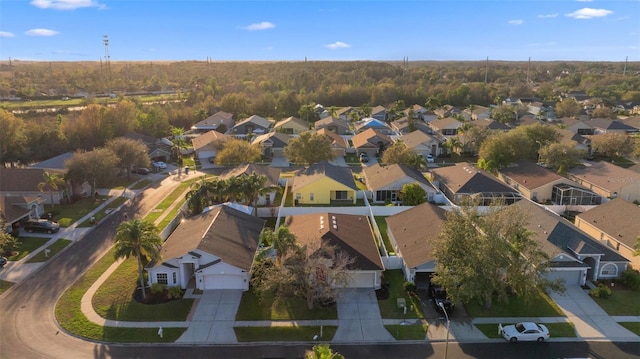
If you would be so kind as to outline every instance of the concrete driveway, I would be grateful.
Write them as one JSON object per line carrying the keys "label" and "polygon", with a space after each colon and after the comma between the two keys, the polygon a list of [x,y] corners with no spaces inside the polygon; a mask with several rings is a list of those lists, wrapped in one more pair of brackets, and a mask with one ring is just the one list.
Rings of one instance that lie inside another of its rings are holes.
{"label": "concrete driveway", "polygon": [[236,315],[242,295],[242,290],[206,290],[196,302],[197,308],[191,317],[191,321],[188,328],[185,332],[176,342],[179,343],[237,343],[237,338],[233,329]]}
{"label": "concrete driveway", "polygon": [[333,342],[380,342],[395,341],[391,335],[384,327],[374,290],[372,289],[343,289],[337,299],[338,321],[339,325],[333,340]]}

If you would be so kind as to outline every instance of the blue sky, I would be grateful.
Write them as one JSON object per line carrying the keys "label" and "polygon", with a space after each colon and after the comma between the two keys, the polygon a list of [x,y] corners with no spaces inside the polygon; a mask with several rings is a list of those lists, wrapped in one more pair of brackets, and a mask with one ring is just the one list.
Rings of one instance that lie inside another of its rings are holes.
{"label": "blue sky", "polygon": [[0,5],[0,59],[63,61],[98,61],[106,55],[102,36],[108,35],[111,60],[205,60],[209,57],[215,61],[246,60],[253,61],[308,60],[402,60],[405,56],[411,60],[496,60],[539,61],[565,60],[600,61],[640,61],[640,0],[464,0],[380,1],[358,0],[347,1],[223,0],[137,0],[1,0]]}

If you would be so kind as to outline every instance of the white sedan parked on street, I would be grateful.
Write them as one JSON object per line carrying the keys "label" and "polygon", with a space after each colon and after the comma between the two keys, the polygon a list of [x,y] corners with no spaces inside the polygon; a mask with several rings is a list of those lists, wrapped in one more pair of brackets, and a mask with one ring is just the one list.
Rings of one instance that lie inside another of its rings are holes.
{"label": "white sedan parked on street", "polygon": [[166,169],[167,167],[166,163],[161,161],[156,161],[158,162],[153,162],[152,165],[157,168],[162,169]]}
{"label": "white sedan parked on street", "polygon": [[545,325],[532,322],[522,322],[511,325],[505,325],[499,324],[498,329],[499,334],[509,341],[513,343],[520,341],[535,341],[542,342],[550,337],[549,330]]}

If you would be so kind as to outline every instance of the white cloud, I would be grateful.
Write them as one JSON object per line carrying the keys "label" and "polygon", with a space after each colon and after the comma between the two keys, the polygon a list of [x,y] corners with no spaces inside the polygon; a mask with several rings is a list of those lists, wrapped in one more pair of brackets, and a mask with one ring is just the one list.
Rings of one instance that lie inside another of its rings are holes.
{"label": "white cloud", "polygon": [[0,38],[8,38],[13,37],[16,35],[10,32],[0,31]]}
{"label": "white cloud", "polygon": [[243,29],[251,31],[257,31],[270,29],[275,28],[274,24],[270,22],[262,22],[258,23],[255,23],[245,27]]}
{"label": "white cloud", "polygon": [[53,30],[47,29],[35,28],[37,29],[31,29],[25,32],[25,35],[30,36],[42,36],[44,37],[53,36],[58,34],[58,32]]}
{"label": "white cloud", "polygon": [[350,48],[349,47],[351,46],[349,44],[339,41],[324,46],[330,49]]}
{"label": "white cloud", "polygon": [[44,9],[69,10],[73,10],[78,8],[82,8],[95,7],[102,9],[106,8],[106,6],[97,2],[93,0],[32,0],[31,5]]}
{"label": "white cloud", "polygon": [[613,11],[604,9],[582,8],[566,15],[567,17],[571,17],[577,19],[590,19],[598,17],[604,17],[609,15],[613,13]]}
{"label": "white cloud", "polygon": [[558,13],[554,13],[552,14],[543,14],[536,16],[539,18],[547,19],[550,18],[556,18],[558,15]]}
{"label": "white cloud", "polygon": [[518,19],[514,20],[510,20],[507,22],[511,25],[522,25],[524,22],[525,21],[521,19]]}

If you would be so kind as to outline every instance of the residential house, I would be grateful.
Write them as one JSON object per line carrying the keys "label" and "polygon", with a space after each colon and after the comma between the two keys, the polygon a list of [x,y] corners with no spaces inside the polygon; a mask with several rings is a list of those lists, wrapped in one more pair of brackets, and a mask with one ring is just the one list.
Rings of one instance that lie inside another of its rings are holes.
{"label": "residential house", "polygon": [[357,112],[357,109],[354,108],[349,106],[350,107],[343,107],[339,109],[336,111],[336,115],[339,119],[348,123],[352,120],[350,120],[351,113],[355,111]]}
{"label": "residential house", "polygon": [[393,121],[390,125],[391,129],[395,132],[402,135],[407,134],[413,131],[421,131],[427,133],[432,133],[433,131],[428,125],[428,124],[418,119],[414,119],[412,123],[409,121],[409,117],[405,116]]}
{"label": "residential house", "polygon": [[290,135],[296,135],[302,132],[309,130],[309,124],[302,120],[292,116],[287,118],[276,123],[273,129],[278,132]]}
{"label": "residential house", "polygon": [[197,157],[202,165],[210,164],[214,162],[216,156],[218,151],[221,150],[225,143],[232,138],[214,130],[210,131],[192,139],[192,144]]}
{"label": "residential house", "polygon": [[331,140],[331,145],[333,153],[336,158],[344,157],[349,146],[347,140],[343,137],[339,135],[334,132],[330,131],[326,128],[323,128],[315,132],[319,134],[326,136]]}
{"label": "residential house", "polygon": [[560,135],[559,142],[573,147],[576,149],[584,151],[587,155],[591,150],[591,136],[583,135],[564,129],[555,129]]}
{"label": "residential house", "polygon": [[11,233],[17,233],[23,222],[31,218],[41,218],[45,213],[43,205],[44,201],[44,197],[40,196],[8,196],[0,195],[0,217],[7,225],[7,230]]}
{"label": "residential house", "polygon": [[[317,250],[323,247],[332,247],[336,253],[341,252],[346,254],[353,262],[347,266],[347,273],[349,277],[349,283],[344,287],[353,288],[364,288],[379,289],[381,285],[381,278],[384,268],[368,216],[334,213],[314,213],[312,214],[296,215],[287,217],[285,222],[291,233],[295,234],[297,241],[301,244]],[[330,263],[328,269],[332,268]]]}
{"label": "residential house", "polygon": [[640,116],[633,116],[635,117],[630,117],[623,119],[619,120],[621,121],[626,125],[632,128],[633,128],[633,130],[629,132],[633,132],[635,133],[640,132]]}
{"label": "residential house", "polygon": [[591,127],[593,127],[595,131],[595,134],[614,133],[628,133],[637,132],[637,129],[624,123],[620,121],[604,118],[594,118],[588,121],[587,121]]}
{"label": "residential house", "polygon": [[381,133],[388,135],[393,134],[393,130],[383,121],[373,118],[366,118],[354,124],[355,132],[358,133],[363,132],[369,129],[374,129]]}
{"label": "residential house", "polygon": [[438,119],[442,119],[459,115],[462,115],[462,111],[460,108],[449,105],[446,105],[442,107],[435,110],[434,111],[435,115],[436,114]]}
{"label": "residential house", "polygon": [[371,117],[379,121],[386,122],[388,114],[385,107],[381,106],[376,106],[371,109]]}
{"label": "residential house", "polygon": [[47,170],[53,170],[62,171],[66,172],[65,162],[71,158],[75,154],[72,152],[67,152],[62,154],[29,166],[31,168],[37,168]]}
{"label": "residential house", "polygon": [[233,114],[222,111],[219,111],[214,114],[203,120],[193,125],[190,129],[195,133],[200,134],[205,133],[212,130],[221,130],[218,132],[225,133],[234,126]]}
{"label": "residential house", "polygon": [[475,105],[471,108],[464,109],[462,113],[465,120],[470,121],[486,120],[491,118],[491,109],[487,107]]}
{"label": "residential house", "polygon": [[556,123],[560,126],[567,130],[580,135],[591,135],[595,134],[595,130],[593,126],[587,121],[580,120],[566,117],[564,118],[557,119]]}
{"label": "residential house", "polygon": [[631,202],[636,201],[640,201],[640,173],[616,165],[605,161],[588,162],[583,166],[579,166],[568,170],[567,177],[582,186],[593,191],[602,196],[610,198],[620,198]]}
{"label": "residential house", "polygon": [[363,174],[367,188],[371,193],[372,202],[377,203],[402,203],[401,192],[404,185],[417,183],[426,192],[425,199],[432,202],[436,193],[438,192],[420,171],[408,166],[399,164],[394,164],[383,166],[376,164],[369,167],[363,167]]}
{"label": "residential house", "polygon": [[542,206],[525,199],[513,205],[519,208],[522,213],[526,213],[528,218],[527,229],[532,233],[530,238],[537,242],[541,250],[549,256],[550,264],[547,278],[564,280],[566,286],[584,285],[587,280],[593,281],[619,278],[621,273],[627,268],[629,261],[612,249],[600,243],[565,219]]}
{"label": "residential house", "polygon": [[323,204],[327,205],[338,204],[356,204],[356,197],[357,187],[355,183],[351,169],[344,167],[335,166],[325,161],[323,161],[301,170],[295,174],[291,191],[293,195],[296,204]]}
{"label": "residential house", "polygon": [[448,117],[440,119],[429,122],[429,126],[437,133],[443,136],[454,136],[458,134],[458,130],[462,125],[462,123],[456,119],[452,117]]}
{"label": "residential house", "polygon": [[414,150],[418,155],[425,156],[429,154],[434,156],[438,156],[441,152],[440,145],[440,140],[436,137],[419,130],[418,130],[405,134],[397,139],[403,142],[407,147]]}
{"label": "residential house", "polygon": [[368,129],[353,136],[351,140],[354,148],[355,148],[358,154],[365,153],[370,157],[374,157],[379,154],[380,154],[389,146],[393,143],[392,138],[383,133],[373,129]]}
{"label": "residential house", "polygon": [[267,193],[260,194],[257,201],[257,205],[262,206],[268,206],[273,204],[278,191],[277,187],[286,183],[280,180],[281,169],[275,167],[258,165],[254,164],[246,163],[234,168],[226,171],[220,174],[219,179],[222,180],[227,180],[231,178],[236,178],[244,176],[249,176],[253,174],[261,175],[266,177],[265,188],[271,188],[272,190]]}
{"label": "residential house", "polygon": [[340,119],[333,117],[329,116],[329,117],[324,118],[315,122],[314,127],[316,131],[325,128],[329,131],[333,132],[339,135],[346,135],[351,133],[350,127],[348,123]]}
{"label": "residential house", "polygon": [[594,192],[585,189],[581,187],[576,183],[560,175],[553,171],[526,160],[520,160],[514,164],[500,170],[497,177],[505,183],[515,188],[523,197],[538,203],[545,203],[549,201],[555,204],[562,205],[597,205],[601,203],[602,197]]}
{"label": "residential house", "polygon": [[261,117],[257,115],[253,115],[237,123],[232,127],[231,134],[238,135],[261,134],[269,132],[272,125],[271,121],[265,118]]}
{"label": "residential house", "polygon": [[469,163],[465,162],[461,162],[451,166],[430,169],[431,175],[431,181],[452,203],[459,204],[466,199],[470,199],[477,201],[477,205],[482,206],[487,206],[496,200],[500,200],[507,204],[511,204],[521,199],[520,194],[513,188],[504,184],[487,172],[478,169]]}
{"label": "residential house", "polygon": [[159,139],[149,136],[134,132],[130,132],[121,137],[143,142],[147,148],[147,154],[149,158],[153,161],[159,161],[168,162],[172,157],[172,148],[171,150],[172,143],[165,138]]}
{"label": "residential house", "polygon": [[446,221],[446,210],[427,202],[386,218],[388,238],[396,255],[402,258],[402,269],[406,281],[414,282],[418,288],[427,288],[429,284],[431,275],[435,272],[436,261],[433,255],[433,242],[442,230]]}
{"label": "residential house", "polygon": [[555,113],[554,104],[537,101],[535,101],[527,104],[528,112],[537,118],[544,121],[553,121],[555,118]]}
{"label": "residential house", "polygon": [[575,225],[580,229],[609,247],[614,249],[627,259],[635,269],[640,270],[640,256],[634,256],[634,247],[640,234],[640,206],[631,202],[620,199],[615,199],[577,215],[575,219]]}
{"label": "residential house", "polygon": [[472,122],[472,124],[488,131],[495,132],[506,132],[512,129],[511,127],[503,123],[489,118],[479,119]]}
{"label": "residential house", "polygon": [[[64,200],[66,187],[64,185],[55,190],[44,183],[40,188],[40,184],[45,182],[44,175],[45,172],[63,177],[64,171],[55,170],[51,169],[47,170],[39,168],[3,168],[0,172],[0,197],[15,198],[6,203],[27,203],[30,205],[29,209],[32,213],[32,217],[39,218],[44,212],[42,204],[59,204]],[[34,202],[33,198],[39,198],[37,207],[33,207]],[[24,198],[20,202],[16,202],[19,198]]]}
{"label": "residential house", "polygon": [[291,138],[289,135],[283,133],[277,132],[270,132],[265,134],[259,135],[253,139],[252,144],[256,145],[261,147],[263,156],[268,158],[279,157],[284,157],[284,149],[288,143]]}
{"label": "residential house", "polygon": [[191,280],[195,280],[195,288],[201,290],[241,290],[245,291],[249,289],[250,273],[259,240],[259,236],[265,224],[264,220],[225,205],[219,205],[206,212],[184,219],[164,243],[160,252],[162,260],[152,262],[146,267],[149,285],[160,283],[170,287],[177,286],[185,289]]}
{"label": "residential house", "polygon": [[437,119],[437,115],[433,111],[429,110],[423,106],[416,104],[404,110],[403,112],[405,116],[409,116],[411,112],[414,114],[414,118],[421,120],[426,123],[431,121]]}

